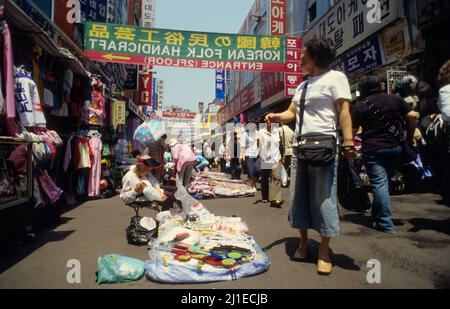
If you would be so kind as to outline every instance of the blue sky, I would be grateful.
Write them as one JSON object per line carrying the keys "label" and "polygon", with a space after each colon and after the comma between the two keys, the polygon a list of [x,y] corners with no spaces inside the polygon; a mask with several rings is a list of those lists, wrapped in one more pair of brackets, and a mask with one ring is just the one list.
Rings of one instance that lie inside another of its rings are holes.
{"label": "blue sky", "polygon": [[[180,30],[213,32],[224,33],[237,33],[243,23],[246,16],[254,3],[254,0],[156,0],[155,24],[157,28]],[[213,100],[215,95],[215,71],[211,70],[176,68],[168,67],[155,67],[156,77],[160,79],[164,79],[165,84],[164,95],[165,96],[164,103],[168,105],[176,105],[188,108],[195,112],[198,112],[198,102],[205,102],[205,105]]]}

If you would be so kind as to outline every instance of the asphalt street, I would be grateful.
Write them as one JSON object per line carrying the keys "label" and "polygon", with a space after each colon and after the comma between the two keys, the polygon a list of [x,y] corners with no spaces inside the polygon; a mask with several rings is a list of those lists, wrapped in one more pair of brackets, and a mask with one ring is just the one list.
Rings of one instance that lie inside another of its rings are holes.
{"label": "asphalt street", "polygon": [[[319,238],[317,233],[311,232],[310,259],[305,262],[294,261],[290,259],[299,242],[298,232],[290,228],[287,221],[288,207],[272,208],[266,204],[254,203],[261,198],[259,191],[255,197],[243,198],[203,200],[204,205],[213,213],[226,216],[237,215],[245,220],[258,243],[270,257],[271,265],[268,271],[255,276],[233,281],[198,284],[163,284],[150,281],[145,278],[133,283],[102,285],[96,284],[97,259],[100,255],[115,253],[145,260],[147,256],[147,248],[128,245],[125,236],[125,230],[133,213],[132,209],[124,205],[117,196],[111,199],[90,201],[65,212],[59,224],[41,232],[35,242],[18,247],[14,252],[2,257],[0,263],[0,288],[139,288],[162,289],[179,288],[185,289],[196,288],[246,289],[313,288],[450,288],[450,208],[437,203],[438,196],[430,194],[416,194],[393,197],[393,211],[398,231],[396,235],[386,235],[370,228],[370,218],[368,214],[353,213],[340,209],[342,235],[334,239],[331,244],[334,269],[330,276],[318,276],[315,265]],[[77,259],[81,264],[81,284],[69,284],[66,279],[67,261]],[[367,262],[373,258],[381,262],[381,283],[368,284],[367,279]],[[154,210],[144,209],[141,214],[151,216],[155,215]],[[284,190],[283,194],[286,199],[289,190]]]}

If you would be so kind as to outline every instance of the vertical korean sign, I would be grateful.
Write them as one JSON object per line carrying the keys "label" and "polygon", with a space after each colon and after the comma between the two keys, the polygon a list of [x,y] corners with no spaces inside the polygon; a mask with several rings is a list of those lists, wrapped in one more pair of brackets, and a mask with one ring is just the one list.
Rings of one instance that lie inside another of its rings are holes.
{"label": "vertical korean sign", "polygon": [[270,16],[271,14],[270,31],[271,35],[275,35],[284,36],[286,33],[286,0],[271,0],[270,5]]}
{"label": "vertical korean sign", "polygon": [[152,83],[152,90],[151,107],[152,111],[156,111],[158,107],[158,101],[157,88],[157,84],[158,80],[157,78],[153,78]]}
{"label": "vertical korean sign", "polygon": [[148,67],[143,67],[147,69],[145,69],[140,72],[139,77],[138,85],[137,98],[137,105],[140,106],[151,106],[152,104],[152,74]]}
{"label": "vertical korean sign", "polygon": [[120,125],[124,125],[126,122],[126,105],[125,101],[116,101],[117,119],[117,124]]}
{"label": "vertical korean sign", "polygon": [[99,22],[106,22],[107,18],[107,0],[79,0],[80,8],[80,16],[81,22],[88,20]]}
{"label": "vertical korean sign", "polygon": [[144,27],[150,28],[154,28],[155,26],[155,5],[154,0],[142,0],[141,15],[141,25]]}
{"label": "vertical korean sign", "polygon": [[162,108],[164,100],[164,80],[160,79],[158,79],[157,86],[157,90],[156,94],[157,100],[157,105],[156,105],[158,110],[162,110]]}
{"label": "vertical korean sign", "polygon": [[287,37],[286,42],[286,59],[285,82],[285,97],[292,97],[295,95],[295,91],[298,85],[303,81],[303,77],[300,66],[301,60],[301,39],[297,37]]}
{"label": "vertical korean sign", "polygon": [[223,70],[216,70],[216,76],[215,80],[216,88],[215,86],[216,92],[215,99],[217,104],[220,104],[224,102],[225,98],[225,71]]}
{"label": "vertical korean sign", "polygon": [[[154,91],[155,93],[154,81],[152,75],[153,66],[140,66],[139,85],[138,91],[137,96],[138,94],[138,105],[151,106],[152,112],[154,109]],[[142,0],[141,13],[141,26],[149,28],[153,28],[155,26],[154,11],[154,0]]]}

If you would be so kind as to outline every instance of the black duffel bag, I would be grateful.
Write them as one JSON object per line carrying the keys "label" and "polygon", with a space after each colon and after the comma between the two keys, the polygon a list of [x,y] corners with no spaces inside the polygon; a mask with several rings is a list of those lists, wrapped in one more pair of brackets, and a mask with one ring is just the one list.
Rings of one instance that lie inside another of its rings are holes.
{"label": "black duffel bag", "polygon": [[143,218],[139,216],[133,216],[131,219],[130,225],[127,227],[126,231],[126,235],[128,243],[129,244],[133,245],[137,245],[139,246],[148,244],[151,239],[155,234],[157,230],[157,226],[154,230],[149,231],[141,227],[140,222],[140,220]]}

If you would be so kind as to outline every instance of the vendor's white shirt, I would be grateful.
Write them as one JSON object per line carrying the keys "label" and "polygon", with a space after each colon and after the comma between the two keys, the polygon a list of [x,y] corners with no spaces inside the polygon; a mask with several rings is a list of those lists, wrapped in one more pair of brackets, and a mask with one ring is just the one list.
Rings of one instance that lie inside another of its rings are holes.
{"label": "vendor's white shirt", "polygon": [[[304,120],[302,126],[302,135],[310,133],[319,133],[337,136],[338,124],[338,115],[335,104],[335,100],[342,99],[351,100],[351,93],[349,83],[345,74],[334,70],[331,70],[326,73],[308,79],[308,83],[305,104]],[[299,132],[300,112],[300,100],[306,81],[298,86],[293,101],[296,108],[296,125],[294,141],[294,145],[297,145],[297,140]]]}
{"label": "vendor's white shirt", "polygon": [[131,166],[129,171],[125,175],[122,180],[122,189],[120,195],[120,197],[126,205],[135,201],[138,195],[136,191],[134,191],[135,186],[141,181],[146,182],[147,186],[150,185],[155,188],[157,185],[159,188],[159,183],[153,175],[149,174],[147,177],[139,178],[134,171],[135,166]]}
{"label": "vendor's white shirt", "polygon": [[258,138],[259,135],[258,130],[247,130],[243,132],[239,141],[240,143],[240,147],[244,147],[245,151],[244,152],[244,156],[252,158],[257,158],[259,155],[259,150],[257,142]]}
{"label": "vendor's white shirt", "polygon": [[272,169],[276,167],[279,163],[281,159],[280,146],[280,137],[278,129],[274,128],[272,132],[267,132],[269,131],[265,128],[259,130],[260,150],[261,165],[261,169]]}
{"label": "vendor's white shirt", "polygon": [[442,119],[445,121],[450,122],[450,83],[449,85],[442,87],[439,92],[439,97],[438,102],[437,104],[440,110],[442,115]]}

